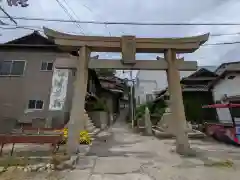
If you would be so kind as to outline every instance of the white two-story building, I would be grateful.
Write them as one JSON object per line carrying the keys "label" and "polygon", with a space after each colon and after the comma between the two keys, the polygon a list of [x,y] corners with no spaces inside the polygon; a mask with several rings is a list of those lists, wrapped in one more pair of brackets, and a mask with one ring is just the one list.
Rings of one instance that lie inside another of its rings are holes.
{"label": "white two-story building", "polygon": [[[227,103],[227,102],[240,104],[240,62],[233,62],[229,63],[224,63],[217,68],[215,72],[215,73],[219,75],[210,85],[215,103]],[[217,109],[217,113],[219,121],[222,122],[229,122],[233,121],[231,119],[230,110],[226,108],[220,108],[222,109]],[[235,121],[240,122],[240,108],[232,108],[232,114],[235,119]]]}

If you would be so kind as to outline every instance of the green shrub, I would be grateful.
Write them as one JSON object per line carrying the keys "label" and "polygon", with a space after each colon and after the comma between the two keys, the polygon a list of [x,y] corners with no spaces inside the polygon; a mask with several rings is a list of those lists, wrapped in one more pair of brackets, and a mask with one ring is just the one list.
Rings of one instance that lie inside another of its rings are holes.
{"label": "green shrub", "polygon": [[153,105],[155,106],[153,107],[151,112],[152,114],[162,116],[165,111],[165,109],[167,106],[166,102],[163,100],[161,100],[157,102]]}
{"label": "green shrub", "polygon": [[92,111],[108,111],[108,109],[106,105],[101,99],[97,99],[97,101],[93,103]]}
{"label": "green shrub", "polygon": [[136,116],[137,120],[138,118],[142,118],[143,117],[145,112],[145,108],[147,107],[147,104],[143,104],[139,106],[136,110]]}
{"label": "green shrub", "polygon": [[164,101],[164,103],[157,103],[157,104],[153,102],[148,102],[150,103],[146,103],[139,106],[136,110],[136,118],[142,118],[144,116],[145,112],[145,109],[147,106],[150,112],[150,114],[158,115],[162,115],[164,113],[166,105]]}

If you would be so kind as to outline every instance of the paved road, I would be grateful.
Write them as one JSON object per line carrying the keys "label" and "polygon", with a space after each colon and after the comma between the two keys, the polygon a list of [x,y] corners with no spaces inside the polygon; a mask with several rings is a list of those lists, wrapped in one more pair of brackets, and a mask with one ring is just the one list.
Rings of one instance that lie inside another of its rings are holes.
{"label": "paved road", "polygon": [[152,180],[156,179],[173,180],[202,180],[214,180],[239,179],[240,175],[240,167],[239,161],[236,161],[234,167],[217,166],[210,162],[217,162],[221,160],[222,156],[225,158],[240,159],[240,153],[239,149],[223,145],[215,144],[211,142],[206,142],[196,141],[192,142],[193,146],[198,148],[200,155],[194,158],[183,158],[171,151],[174,146],[174,142],[171,140],[159,140],[153,137],[146,136],[142,136],[132,133],[126,125],[122,123],[117,123],[110,131],[95,141],[88,155],[80,160],[77,169],[70,173],[69,172],[68,180],[74,179],[105,180]]}
{"label": "paved road", "polygon": [[[90,151],[86,156],[81,158],[75,170],[71,171],[66,171],[59,173],[55,173],[47,176],[42,174],[35,175],[35,179],[33,175],[28,179],[40,180],[49,179],[84,180],[153,180],[157,179],[172,180],[224,180],[228,179],[235,180],[239,179],[240,175],[240,151],[239,149],[211,142],[193,141],[191,145],[195,148],[198,148],[200,154],[196,157],[188,158],[181,157],[170,150],[174,147],[174,141],[170,140],[159,140],[153,137],[146,136],[142,136],[132,133],[124,123],[117,123],[107,132],[101,133],[98,138],[93,144]],[[228,167],[211,163],[227,158],[234,162],[234,166]]]}

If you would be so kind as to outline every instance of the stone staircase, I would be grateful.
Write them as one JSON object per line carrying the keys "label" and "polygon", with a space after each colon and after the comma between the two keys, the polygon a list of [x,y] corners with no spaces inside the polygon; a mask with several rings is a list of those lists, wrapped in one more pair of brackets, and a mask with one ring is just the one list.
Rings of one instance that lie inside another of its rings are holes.
{"label": "stone staircase", "polygon": [[99,134],[100,129],[95,127],[94,124],[88,115],[85,109],[84,112],[84,117],[86,118],[85,121],[86,122],[85,127],[85,131],[86,129],[89,133],[89,135],[93,138],[98,132]]}

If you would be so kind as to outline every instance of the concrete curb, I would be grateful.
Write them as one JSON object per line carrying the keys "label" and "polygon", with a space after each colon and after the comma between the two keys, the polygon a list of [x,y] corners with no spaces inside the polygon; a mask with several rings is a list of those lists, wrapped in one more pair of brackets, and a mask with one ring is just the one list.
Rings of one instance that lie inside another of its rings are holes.
{"label": "concrete curb", "polygon": [[[79,145],[79,150],[80,152],[78,154],[71,156],[69,160],[63,162],[55,167],[56,170],[75,169],[76,165],[77,165],[79,160],[82,156],[86,156],[86,155],[90,150],[90,146],[91,148],[92,143],[89,145]],[[98,137],[98,135],[105,131],[109,129],[111,127],[107,127],[103,129],[101,129],[92,137],[90,138]]]}
{"label": "concrete curb", "polygon": [[81,152],[75,155],[71,156],[69,160],[63,162],[55,167],[55,170],[60,170],[71,169],[75,169],[76,165],[77,165],[79,160],[81,156],[84,156],[89,152],[90,148],[91,145],[80,145],[79,150]]}

